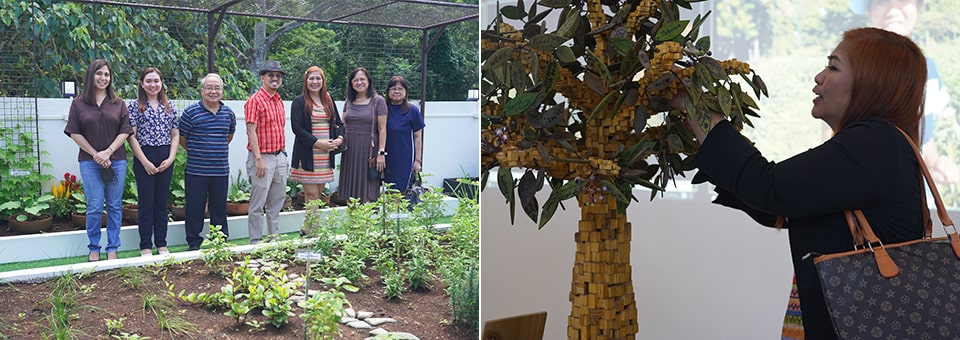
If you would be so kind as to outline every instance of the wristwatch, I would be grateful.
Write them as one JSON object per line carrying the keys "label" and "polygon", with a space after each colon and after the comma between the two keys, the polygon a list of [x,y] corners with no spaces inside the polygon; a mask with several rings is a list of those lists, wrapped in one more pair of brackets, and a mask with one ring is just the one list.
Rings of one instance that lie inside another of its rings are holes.
{"label": "wristwatch", "polygon": [[378,155],[385,155],[383,156],[387,155],[387,152],[384,150],[380,150],[378,153]]}

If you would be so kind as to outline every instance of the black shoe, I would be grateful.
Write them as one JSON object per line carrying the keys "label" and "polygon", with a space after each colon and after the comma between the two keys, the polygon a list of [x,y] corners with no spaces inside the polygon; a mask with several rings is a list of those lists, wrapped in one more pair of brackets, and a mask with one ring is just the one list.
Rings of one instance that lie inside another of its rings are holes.
{"label": "black shoe", "polygon": [[308,235],[308,233],[304,232],[306,231],[300,230],[299,233],[301,237],[304,237]]}

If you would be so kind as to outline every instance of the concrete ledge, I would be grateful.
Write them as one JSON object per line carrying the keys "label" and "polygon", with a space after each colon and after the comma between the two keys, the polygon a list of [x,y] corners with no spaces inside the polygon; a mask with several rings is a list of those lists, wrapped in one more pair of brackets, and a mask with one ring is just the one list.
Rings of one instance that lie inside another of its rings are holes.
{"label": "concrete ledge", "polygon": [[[87,245],[89,241],[84,230],[75,231],[9,236],[0,237],[0,263],[21,262],[64,257],[85,256],[88,252]],[[304,211],[281,212],[279,225],[280,233],[298,232],[303,223]],[[235,216],[227,218],[227,224],[230,231],[229,239],[248,238],[249,234],[247,223],[248,216]],[[139,237],[138,226],[121,226],[121,244],[120,251],[129,250],[137,250],[139,246]],[[167,240],[168,246],[186,245],[184,226],[183,221],[169,222]],[[445,198],[444,203],[444,213],[451,216],[458,204],[455,198]],[[321,210],[321,214],[346,209],[346,207],[335,207]],[[209,220],[206,219],[201,235],[206,235],[209,230]],[[106,235],[102,235],[101,244],[106,245]]]}
{"label": "concrete ledge", "polygon": [[[105,260],[57,266],[28,269],[5,272],[0,272],[0,283],[41,282],[54,278],[73,273],[81,273],[94,272],[114,269],[122,267],[138,267],[167,261],[171,259],[175,262],[180,262],[197,259],[202,256],[202,250],[171,253],[163,255],[155,255],[147,257],[140,256],[113,260]],[[265,242],[255,245],[242,245],[230,247],[231,251],[235,253],[250,253],[259,248],[270,246],[274,243]],[[437,230],[445,231],[451,228],[449,224],[434,225]],[[297,242],[300,240],[288,240],[283,242]],[[337,237],[343,237],[343,235],[338,235]]]}

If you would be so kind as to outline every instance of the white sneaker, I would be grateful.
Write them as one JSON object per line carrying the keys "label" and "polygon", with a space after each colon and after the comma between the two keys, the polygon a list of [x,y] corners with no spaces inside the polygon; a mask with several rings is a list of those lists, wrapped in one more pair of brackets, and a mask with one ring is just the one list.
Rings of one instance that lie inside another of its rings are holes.
{"label": "white sneaker", "polygon": [[148,257],[153,255],[151,250],[149,249],[142,249],[141,252],[141,256],[144,257]]}
{"label": "white sneaker", "polygon": [[165,255],[170,254],[169,250],[165,247],[159,247],[158,250],[159,255]]}

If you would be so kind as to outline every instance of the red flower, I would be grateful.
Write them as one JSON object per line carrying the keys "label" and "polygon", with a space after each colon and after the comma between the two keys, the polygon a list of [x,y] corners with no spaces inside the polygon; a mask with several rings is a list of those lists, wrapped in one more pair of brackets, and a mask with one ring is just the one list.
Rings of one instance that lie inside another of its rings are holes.
{"label": "red flower", "polygon": [[70,178],[70,182],[76,182],[76,177],[75,175],[71,175]]}
{"label": "red flower", "polygon": [[70,178],[71,174],[68,172],[67,171],[64,175],[64,179],[66,180],[70,180]]}

